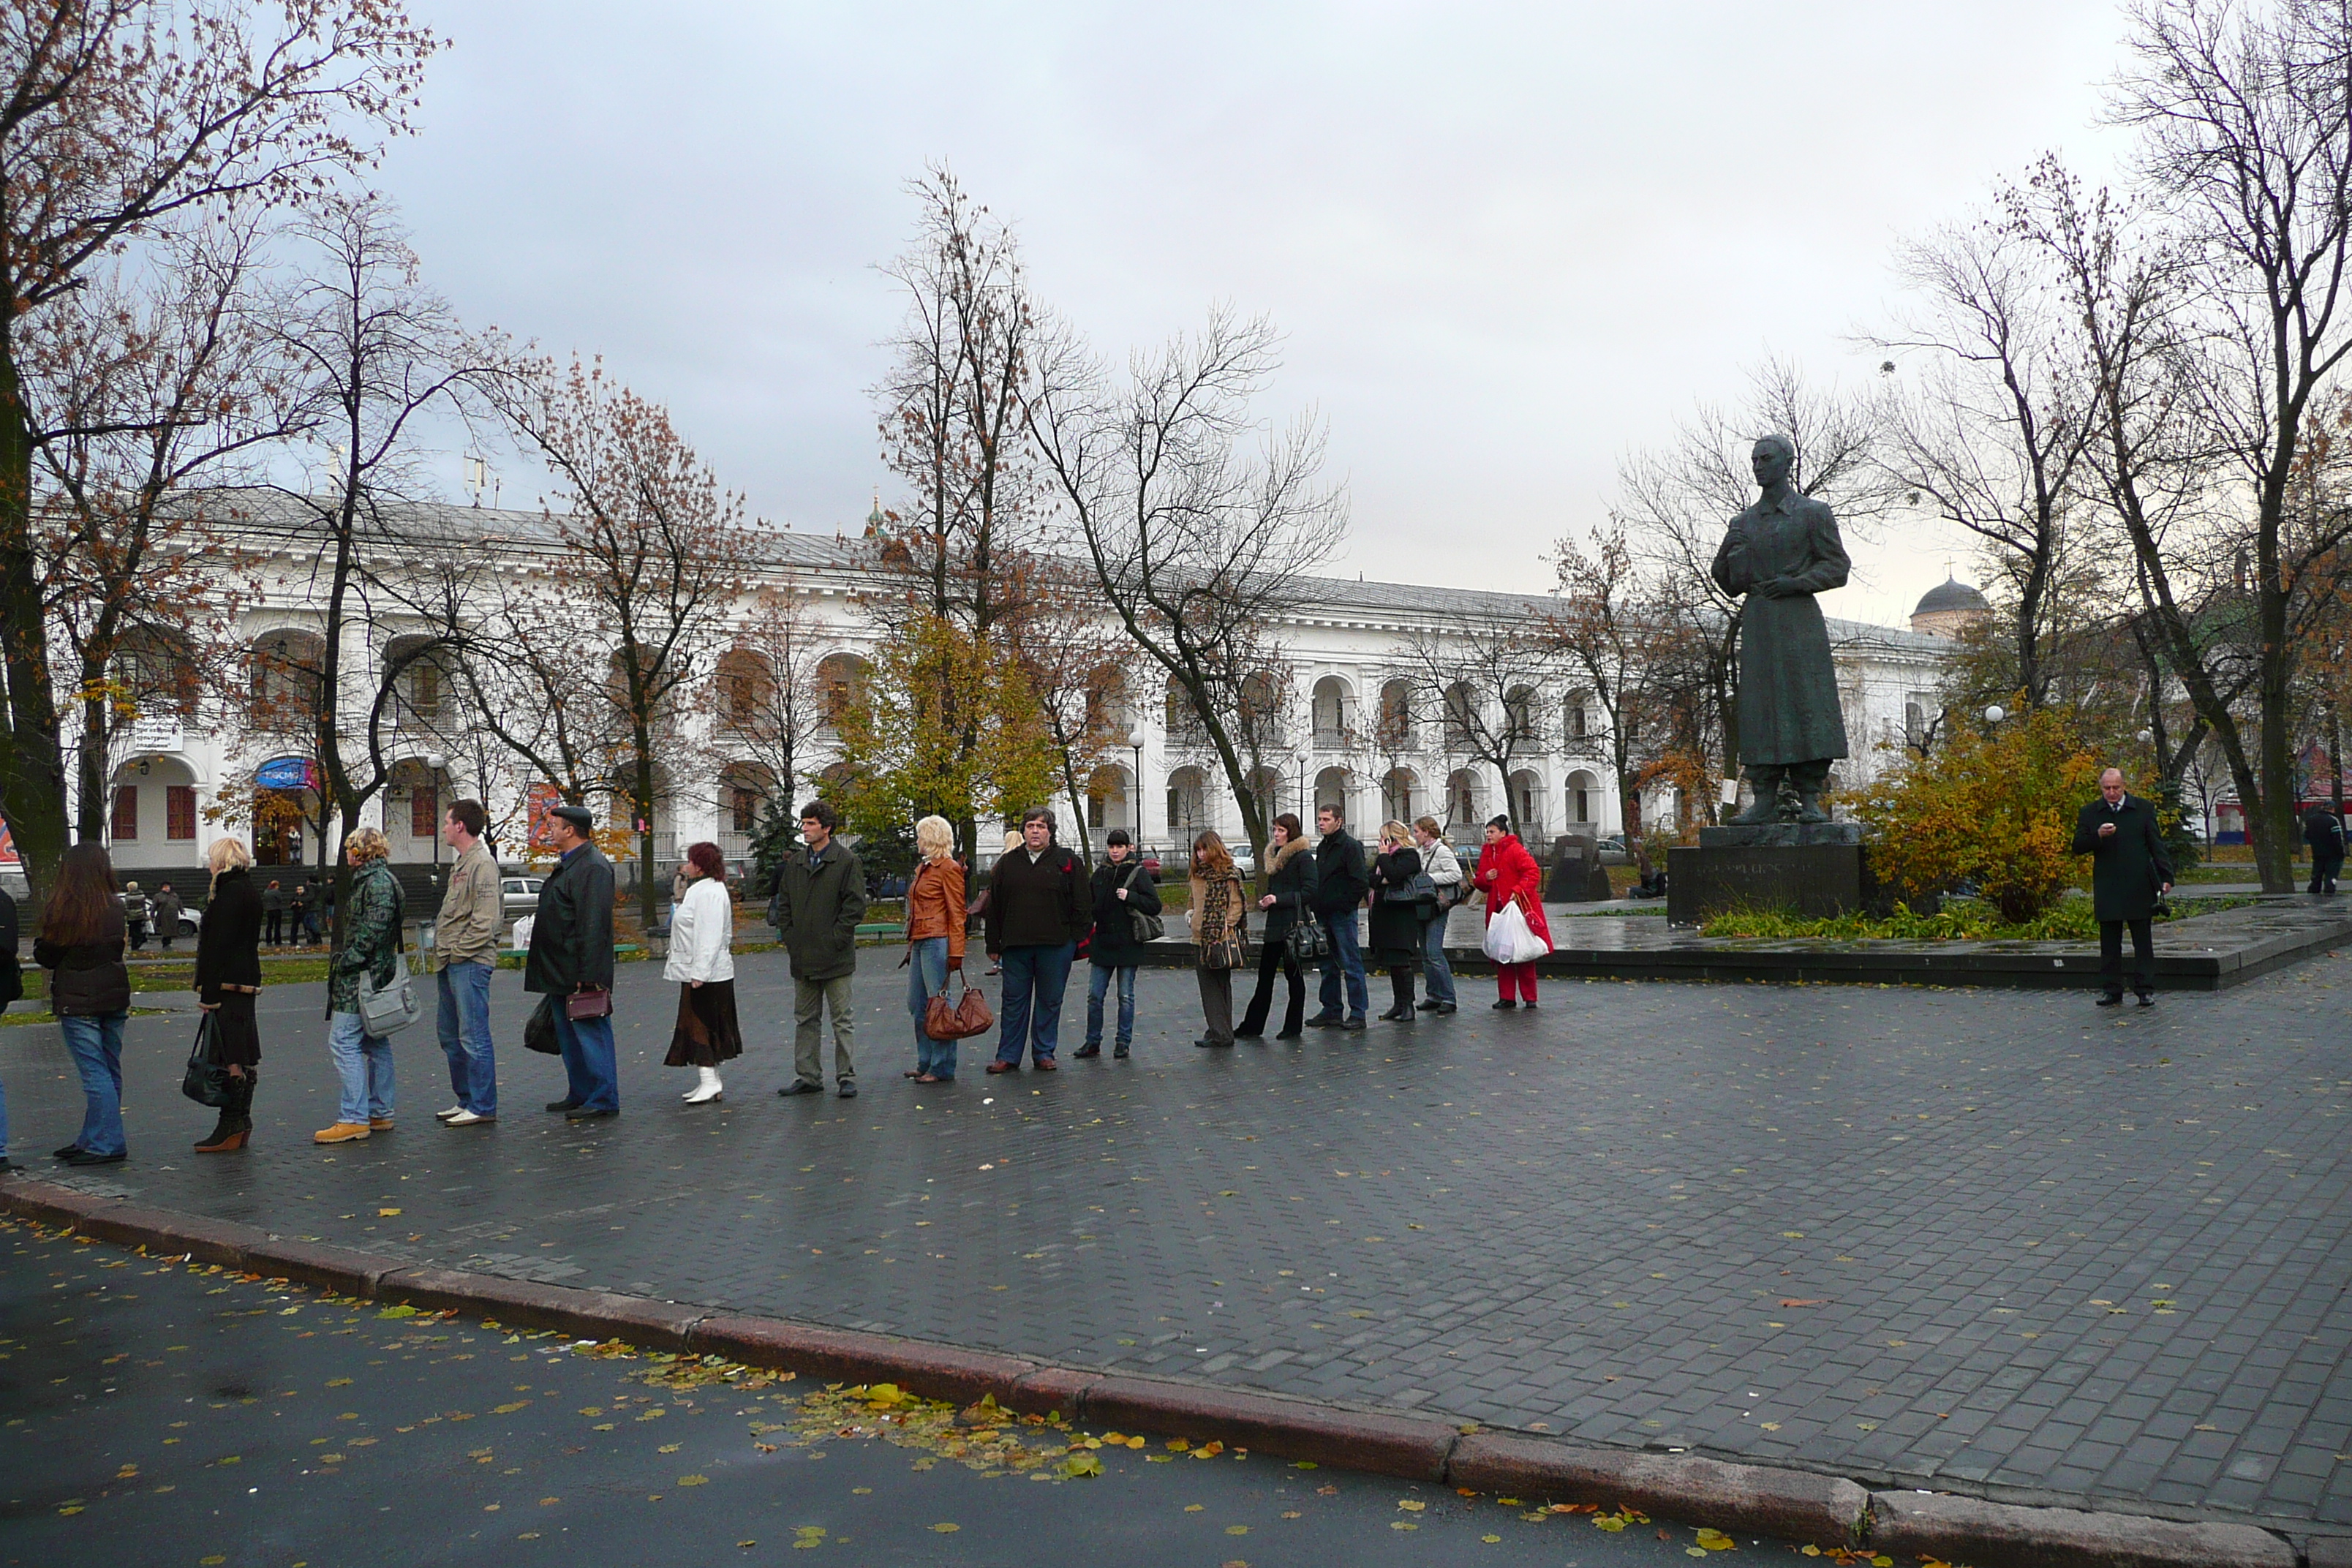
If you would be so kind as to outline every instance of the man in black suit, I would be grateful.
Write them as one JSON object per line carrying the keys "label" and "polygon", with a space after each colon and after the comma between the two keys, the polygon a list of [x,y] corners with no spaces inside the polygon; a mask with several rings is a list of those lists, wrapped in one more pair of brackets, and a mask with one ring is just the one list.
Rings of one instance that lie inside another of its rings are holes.
{"label": "man in black suit", "polygon": [[2081,808],[2072,851],[2094,856],[2093,887],[2095,915],[2100,923],[2102,960],[2100,1005],[2119,1005],[2122,996],[2122,939],[2125,924],[2130,926],[2136,963],[2135,990],[2141,1006],[2153,1005],[2152,919],[2158,898],[2171,889],[2173,873],[2164,848],[2154,804],[2126,794],[2120,770],[2109,767],[2100,777],[2101,798]]}

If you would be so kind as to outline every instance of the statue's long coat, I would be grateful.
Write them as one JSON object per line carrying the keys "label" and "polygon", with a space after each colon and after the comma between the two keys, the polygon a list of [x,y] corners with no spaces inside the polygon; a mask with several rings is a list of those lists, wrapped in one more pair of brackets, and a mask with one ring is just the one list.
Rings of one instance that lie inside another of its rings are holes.
{"label": "statue's long coat", "polygon": [[[1740,636],[1738,717],[1741,763],[1776,766],[1847,757],[1849,752],[1824,620],[1813,595],[1845,584],[1851,568],[1830,506],[1790,489],[1782,498],[1760,500],[1732,521],[1712,568],[1713,578],[1727,594],[1747,595]],[[1750,591],[1776,578],[1790,580],[1805,592],[1778,598]]]}

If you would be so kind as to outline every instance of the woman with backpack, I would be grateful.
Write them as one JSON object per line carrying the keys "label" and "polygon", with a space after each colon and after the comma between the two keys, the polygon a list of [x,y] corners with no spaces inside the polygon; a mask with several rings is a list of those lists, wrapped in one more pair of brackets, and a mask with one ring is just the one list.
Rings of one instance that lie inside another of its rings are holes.
{"label": "woman with backpack", "polygon": [[1127,829],[1115,827],[1106,838],[1107,859],[1094,870],[1092,881],[1094,917],[1088,946],[1091,971],[1086,1041],[1074,1056],[1092,1058],[1101,1054],[1106,994],[1116,981],[1118,1000],[1114,1058],[1126,1059],[1130,1054],[1135,1017],[1135,984],[1150,931],[1159,926],[1162,907],[1154,879],[1144,873]]}

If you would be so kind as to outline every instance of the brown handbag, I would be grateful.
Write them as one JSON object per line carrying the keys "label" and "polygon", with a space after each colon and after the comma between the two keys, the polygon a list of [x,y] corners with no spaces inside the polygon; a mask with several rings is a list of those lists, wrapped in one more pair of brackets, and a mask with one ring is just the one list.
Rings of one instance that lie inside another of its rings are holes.
{"label": "brown handbag", "polygon": [[613,1009],[609,988],[591,987],[567,994],[563,1004],[566,1017],[572,1021],[587,1021],[609,1016]]}
{"label": "brown handbag", "polygon": [[960,999],[951,1007],[944,992],[934,994],[928,1002],[924,1020],[924,1031],[931,1039],[942,1041],[958,1040],[984,1033],[995,1026],[995,1018],[982,993],[965,981]]}

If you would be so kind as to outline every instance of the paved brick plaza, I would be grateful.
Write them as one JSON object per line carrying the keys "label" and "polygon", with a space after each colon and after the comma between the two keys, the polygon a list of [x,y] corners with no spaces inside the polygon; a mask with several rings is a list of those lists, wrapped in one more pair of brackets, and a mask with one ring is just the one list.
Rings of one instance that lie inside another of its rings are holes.
{"label": "paved brick plaza", "polygon": [[[622,969],[624,1118],[571,1128],[538,1109],[562,1087],[553,1061],[504,1048],[502,1126],[447,1132],[428,1115],[449,1099],[438,1053],[424,1027],[400,1039],[402,1131],[331,1152],[306,1142],[333,1106],[317,984],[267,993],[258,1142],[240,1157],[189,1153],[210,1117],[175,1093],[187,1019],[132,1019],[127,1059],[132,1161],[72,1184],[423,1260],[942,1339],[1080,1364],[1171,1373],[1628,1444],[1668,1446],[2010,1498],[2352,1525],[2352,1318],[2342,1121],[2352,1082],[2345,1016],[2352,959],[2324,959],[2221,994],[2167,997],[2154,1013],[2094,1011],[2085,994],[1603,984],[1549,985],[1540,1015],[1494,1016],[1476,981],[1456,1019],[1213,1053],[1190,1047],[1198,1019],[1191,975],[1145,972],[1136,1060],[1068,1061],[1059,1075],[985,1079],[971,1047],[960,1085],[916,1090],[894,953],[872,952],[861,984],[863,1097],[778,1100],[790,992],[780,955],[740,961],[747,1057],[719,1107],[681,1108],[688,1074],[657,1068],[675,998],[652,964]],[[79,1102],[53,1026],[0,1030],[18,1161],[37,1175],[79,1123]],[[500,975],[495,1002],[502,1043],[520,1036],[519,976]]]}

